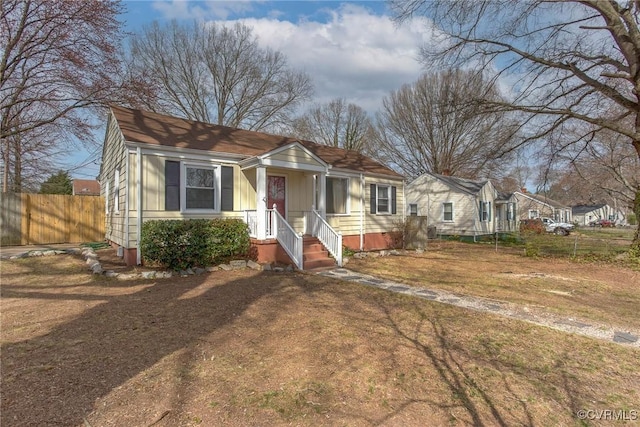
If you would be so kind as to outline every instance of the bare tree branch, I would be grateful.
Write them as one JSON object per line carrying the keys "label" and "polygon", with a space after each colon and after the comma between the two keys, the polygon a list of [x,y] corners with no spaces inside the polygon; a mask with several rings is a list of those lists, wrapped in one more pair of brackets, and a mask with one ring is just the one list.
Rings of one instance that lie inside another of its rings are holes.
{"label": "bare tree branch", "polygon": [[144,76],[150,83],[148,87],[141,87],[139,101],[148,109],[169,114],[177,114],[193,120],[258,130],[287,123],[290,116],[300,104],[309,98],[312,92],[312,85],[307,74],[289,69],[286,58],[282,53],[260,48],[251,28],[241,24],[228,27],[216,23],[210,24],[196,23],[181,25],[174,21],[163,27],[155,21],[132,39],[130,60],[128,64],[129,76]]}

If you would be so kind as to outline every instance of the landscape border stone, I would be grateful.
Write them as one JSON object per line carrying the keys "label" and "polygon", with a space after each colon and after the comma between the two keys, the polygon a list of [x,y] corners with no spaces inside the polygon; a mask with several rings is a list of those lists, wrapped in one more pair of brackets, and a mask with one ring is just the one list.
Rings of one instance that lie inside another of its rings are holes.
{"label": "landscape border stone", "polygon": [[226,264],[222,264],[215,266],[209,266],[205,268],[190,268],[183,271],[174,272],[166,270],[148,270],[137,273],[119,273],[112,270],[104,270],[99,261],[98,255],[92,247],[83,247],[79,248],[71,248],[60,250],[31,250],[16,255],[6,256],[2,256],[0,259],[5,259],[12,260],[33,257],[38,257],[58,255],[82,255],[88,270],[97,275],[103,275],[110,278],[116,278],[120,280],[153,279],[157,279],[170,278],[176,275],[186,277],[193,275],[199,275],[220,270],[229,271],[249,268],[258,271],[273,271],[278,272],[289,271],[293,271],[293,267],[289,265],[285,268],[279,267],[273,268],[270,263],[262,264],[256,262],[252,260],[233,260]]}

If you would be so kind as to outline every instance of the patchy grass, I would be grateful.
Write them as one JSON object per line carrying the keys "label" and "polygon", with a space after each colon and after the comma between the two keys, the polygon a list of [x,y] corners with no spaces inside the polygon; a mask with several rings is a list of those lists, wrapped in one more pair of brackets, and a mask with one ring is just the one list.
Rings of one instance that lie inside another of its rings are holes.
{"label": "patchy grass", "polygon": [[[640,331],[640,318],[637,313],[640,302],[640,271],[608,263],[578,263],[569,259],[523,257],[520,249],[500,247],[496,253],[495,248],[487,245],[450,242],[432,242],[424,254],[410,254],[399,257],[369,258],[351,261],[347,267],[355,270],[403,282],[407,284],[500,300],[526,305],[533,310],[549,311],[566,316],[590,319],[624,328],[631,327]],[[546,236],[562,240],[563,236]]]}
{"label": "patchy grass", "polygon": [[[584,260],[591,261],[595,260],[610,261],[615,261],[616,257],[628,251],[632,240],[632,234],[627,230],[616,231],[612,228],[610,233],[599,230],[586,230],[580,229],[568,236],[559,236],[551,234],[522,234],[526,251],[533,251],[538,256],[572,257],[578,260]],[[623,257],[618,260],[624,263],[627,259]]]}
{"label": "patchy grass", "polygon": [[[2,405],[0,413],[2,425],[91,425],[182,426],[205,425],[311,425],[607,425],[607,421],[581,421],[575,415],[578,410],[639,409],[640,391],[637,350],[511,320],[313,275],[242,272],[218,272],[196,277],[125,282],[84,274],[83,262],[70,256],[61,256],[2,263]],[[439,253],[440,267],[451,263],[451,253]],[[402,259],[388,257],[375,262]],[[405,257],[402,271],[409,265]]]}

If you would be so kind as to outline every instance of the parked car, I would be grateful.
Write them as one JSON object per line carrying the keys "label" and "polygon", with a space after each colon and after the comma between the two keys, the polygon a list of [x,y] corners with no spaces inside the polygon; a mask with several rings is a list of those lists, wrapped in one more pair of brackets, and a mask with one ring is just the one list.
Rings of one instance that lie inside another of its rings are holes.
{"label": "parked car", "polygon": [[542,217],[544,218],[540,218],[547,232],[553,233],[559,235],[569,235],[571,231],[573,231],[575,227],[574,224],[565,223],[561,222],[557,222],[550,218]]}
{"label": "parked car", "polygon": [[611,227],[611,228],[615,227],[615,223],[612,221],[604,219],[598,219],[600,220],[590,222],[589,226],[594,227],[598,227],[607,228]]}

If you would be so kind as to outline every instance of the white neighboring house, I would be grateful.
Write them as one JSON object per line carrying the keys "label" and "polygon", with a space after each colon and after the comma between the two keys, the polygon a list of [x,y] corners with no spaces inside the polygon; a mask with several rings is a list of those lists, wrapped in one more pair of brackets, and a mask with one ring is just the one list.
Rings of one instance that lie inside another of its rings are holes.
{"label": "white neighboring house", "polygon": [[520,191],[516,191],[514,194],[520,209],[519,219],[533,219],[543,217],[547,217],[552,219],[557,222],[572,223],[572,208],[543,195],[528,193],[525,188]]}
{"label": "white neighboring house", "polygon": [[608,220],[612,221],[617,225],[626,225],[626,216],[619,210],[613,208],[607,204],[596,204],[594,205],[578,205],[572,207],[572,213],[574,222],[581,226],[588,226],[599,220]]}
{"label": "white neighboring house", "polygon": [[472,180],[445,175],[425,173],[406,186],[405,191],[405,198],[407,202],[407,215],[428,217],[428,226],[435,226],[437,234],[444,235],[472,236],[474,237],[492,234],[496,232],[512,232],[518,230],[517,216],[517,203],[512,194],[506,194],[498,192],[489,180]]}

